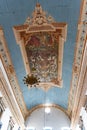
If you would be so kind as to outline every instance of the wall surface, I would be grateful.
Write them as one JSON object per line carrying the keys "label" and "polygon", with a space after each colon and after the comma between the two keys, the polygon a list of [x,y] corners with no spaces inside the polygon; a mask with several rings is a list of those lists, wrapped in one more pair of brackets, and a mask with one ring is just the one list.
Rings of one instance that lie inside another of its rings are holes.
{"label": "wall surface", "polygon": [[[15,121],[12,114],[11,113],[9,108],[7,107],[6,107],[2,114],[1,118],[0,116],[0,121],[2,124],[2,126],[0,130],[7,130],[9,124],[10,118],[11,116],[13,119],[14,125],[13,130],[18,130],[19,127]],[[0,94],[0,96],[1,96],[1,95]]]}
{"label": "wall surface", "polygon": [[[66,114],[62,111],[56,108],[52,107],[50,109],[50,113],[46,114],[48,113],[45,113],[45,108],[41,108],[37,109],[31,113],[31,114],[27,119],[25,123],[27,127],[28,130],[34,130],[35,127],[35,130],[43,130],[43,128],[51,128],[46,130],[51,130],[52,127],[52,130],[69,130],[70,125],[70,121]],[[28,129],[31,128],[33,129]]]}
{"label": "wall surface", "polygon": [[[10,111],[8,107],[7,109],[6,107],[5,112],[4,111],[1,119],[2,125],[2,126],[1,130],[7,130],[9,124],[10,116],[12,116],[11,112]],[[18,130],[18,125],[15,123],[13,130]]]}

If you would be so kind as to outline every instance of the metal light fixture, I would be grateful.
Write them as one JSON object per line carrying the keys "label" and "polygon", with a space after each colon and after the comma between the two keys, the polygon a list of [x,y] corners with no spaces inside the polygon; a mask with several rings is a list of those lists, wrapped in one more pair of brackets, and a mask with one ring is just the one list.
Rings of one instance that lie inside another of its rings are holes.
{"label": "metal light fixture", "polygon": [[45,113],[49,114],[51,111],[50,107],[45,107]]}
{"label": "metal light fixture", "polygon": [[38,77],[33,75],[34,74],[29,75],[28,73],[28,75],[24,77],[23,81],[25,82],[23,83],[30,87],[35,87],[40,84],[38,83],[40,82]]}

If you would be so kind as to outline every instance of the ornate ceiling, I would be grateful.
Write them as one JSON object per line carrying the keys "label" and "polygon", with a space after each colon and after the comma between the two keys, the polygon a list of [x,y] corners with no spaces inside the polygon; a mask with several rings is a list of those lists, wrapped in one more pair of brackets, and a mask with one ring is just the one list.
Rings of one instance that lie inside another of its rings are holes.
{"label": "ornate ceiling", "polygon": [[[43,15],[41,14],[39,18],[36,17],[33,12],[36,6],[36,1],[34,0],[27,1],[21,0],[0,0],[0,27],[1,25],[0,32],[0,52],[4,61],[5,66],[8,73],[9,79],[11,83],[12,87],[20,108],[23,114],[25,115],[26,111],[38,105],[44,104],[46,103],[51,104],[55,104],[61,107],[65,110],[68,109],[68,105],[70,100],[69,95],[71,85],[72,77],[73,64],[75,56],[76,36],[78,28],[78,23],[80,16],[81,0],[53,0],[55,1],[49,0],[39,0],[40,6],[41,4],[43,10],[46,12],[47,16],[46,17],[42,10]],[[32,73],[32,69],[37,69],[34,73],[38,75],[41,81],[40,87],[29,88],[23,83],[23,79],[28,73]],[[77,71],[77,66],[75,66],[75,70]]]}
{"label": "ornate ceiling", "polygon": [[33,12],[32,18],[30,18],[28,17],[24,25],[14,26],[13,28],[16,40],[20,47],[24,63],[26,71],[27,74],[37,76],[40,82],[38,86],[38,87],[43,89],[47,92],[49,88],[54,87],[62,87],[63,85],[62,72],[63,54],[64,42],[66,41],[67,29],[67,24],[65,23],[61,23],[55,22],[51,16],[48,16],[48,18],[45,12],[44,12],[40,4],[38,3],[37,3]]}

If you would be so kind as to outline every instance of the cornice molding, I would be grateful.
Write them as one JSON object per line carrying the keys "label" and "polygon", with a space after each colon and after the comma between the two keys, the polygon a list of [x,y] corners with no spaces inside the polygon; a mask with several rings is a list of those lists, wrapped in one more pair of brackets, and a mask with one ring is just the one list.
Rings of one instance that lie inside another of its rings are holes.
{"label": "cornice molding", "polygon": [[24,102],[23,96],[20,89],[17,79],[15,71],[12,63],[10,55],[8,49],[7,44],[5,39],[4,34],[2,27],[0,27],[0,56],[2,60],[4,67],[9,79],[10,83],[12,87],[13,92],[15,96],[20,109],[24,118],[25,118],[26,115],[28,111]]}
{"label": "cornice molding", "polygon": [[[87,67],[87,38],[86,40],[87,36],[87,0],[83,0],[82,3],[80,14],[80,17],[78,25],[78,29],[76,42],[76,46],[74,60],[73,68],[72,77],[70,92],[69,98],[68,111],[71,117],[73,126],[75,122],[76,115],[78,107],[79,99],[81,99],[81,94],[84,90],[83,90],[83,83],[84,80]],[[86,87],[84,89],[85,89],[85,92],[87,88]],[[81,102],[80,106],[82,104]],[[82,102],[84,102],[83,100]]]}
{"label": "cornice molding", "polygon": [[20,126],[21,123],[22,127],[24,123],[24,119],[18,105],[13,92],[9,81],[8,78],[8,77],[4,69],[3,63],[2,62],[0,58],[0,90],[6,103],[6,106],[10,108],[8,109],[10,109],[13,116],[16,121]]}
{"label": "cornice molding", "polygon": [[3,97],[0,97],[0,107],[2,111],[5,111],[6,105]]}

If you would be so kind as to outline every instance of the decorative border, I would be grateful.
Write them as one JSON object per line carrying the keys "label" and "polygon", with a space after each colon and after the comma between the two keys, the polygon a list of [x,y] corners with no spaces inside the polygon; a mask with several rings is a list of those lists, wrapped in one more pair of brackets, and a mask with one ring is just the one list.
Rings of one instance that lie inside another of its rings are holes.
{"label": "decorative border", "polygon": [[4,35],[2,27],[0,27],[0,53],[3,63],[9,79],[10,83],[12,87],[12,89],[16,98],[17,102],[22,113],[24,118],[25,118],[26,115],[28,111],[24,102],[24,100],[19,86],[18,83],[16,76],[15,71],[13,67],[13,65],[11,61],[10,55],[8,50],[6,41]]}
{"label": "decorative border", "polygon": [[13,130],[13,128],[15,124],[15,123],[12,117],[10,116],[9,122],[7,130],[9,130],[9,126],[11,130],[12,128]]}
{"label": "decorative border", "polygon": [[2,111],[5,111],[6,106],[4,102],[2,97],[0,97],[0,107]]}
{"label": "decorative border", "polygon": [[[26,52],[25,47],[26,39],[25,41],[23,36],[25,35],[27,35],[25,36],[30,35],[26,33],[26,31],[28,27],[25,26],[27,25],[23,25],[21,26],[15,26],[13,29],[17,43],[19,44],[21,51],[24,63],[26,72],[28,74],[30,74],[30,69],[28,61],[27,53]],[[53,24],[57,26],[54,26],[54,28],[56,31],[59,27],[61,31],[61,34],[57,34],[59,35],[59,41],[58,39],[59,43],[59,47],[58,52],[59,53],[58,60],[58,80],[57,82],[56,85],[57,83],[56,87],[58,84],[58,87],[62,87],[63,85],[62,74],[62,70],[63,56],[63,48],[65,40],[64,38],[66,34],[65,33],[63,37],[63,32],[65,32],[67,28],[67,25],[65,24],[60,23],[62,24],[60,24],[57,23]],[[42,89],[44,89],[46,92],[51,86],[51,81],[48,85],[48,82],[47,84],[45,83],[41,83]],[[34,28],[33,33],[34,35],[34,32],[35,28]],[[24,35],[22,34],[21,36],[22,31],[24,34]],[[38,31],[43,31],[42,29]],[[48,32],[48,30],[45,31]],[[55,85],[55,84],[53,85],[54,87]]]}
{"label": "decorative border", "polygon": [[72,78],[70,92],[69,98],[68,113],[70,114],[72,121],[73,126],[75,122],[75,118],[78,106],[79,100],[77,100],[81,98],[80,96],[82,95],[80,95],[82,92],[83,83],[86,70],[87,64],[87,45],[86,41],[87,35],[87,0],[82,0],[82,5],[80,15],[80,19],[78,25],[78,29],[76,43],[76,47],[74,59],[73,69]]}
{"label": "decorative border", "polygon": [[81,70],[81,74],[79,78],[78,85],[79,86],[76,91],[76,94],[74,103],[72,113],[72,117],[71,126],[74,128],[77,123],[79,119],[80,112],[82,107],[84,107],[86,102],[87,102],[87,96],[85,95],[87,90],[87,41],[86,44],[84,55],[82,66]]}

